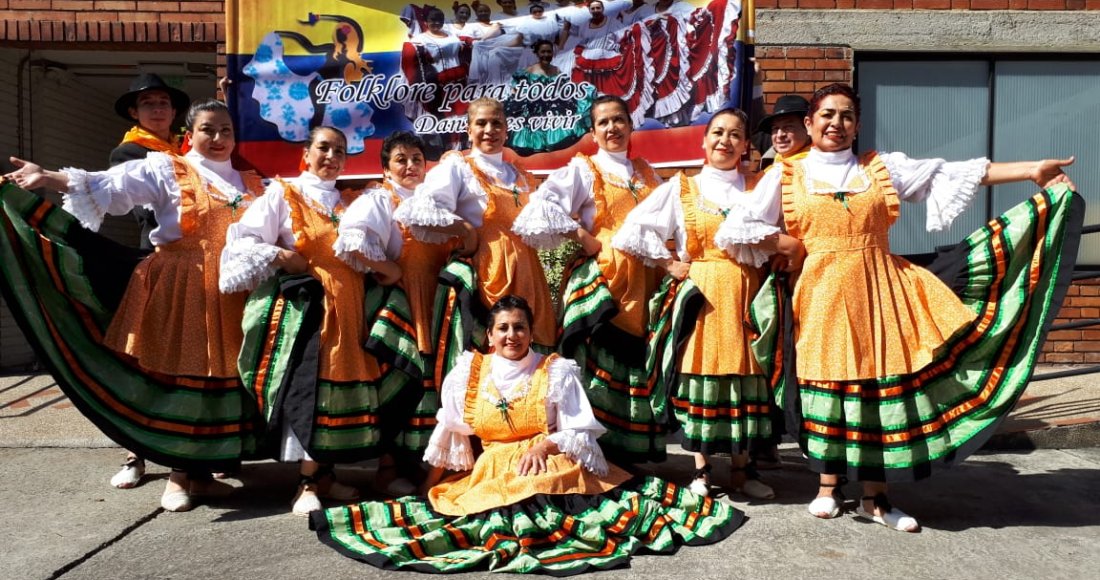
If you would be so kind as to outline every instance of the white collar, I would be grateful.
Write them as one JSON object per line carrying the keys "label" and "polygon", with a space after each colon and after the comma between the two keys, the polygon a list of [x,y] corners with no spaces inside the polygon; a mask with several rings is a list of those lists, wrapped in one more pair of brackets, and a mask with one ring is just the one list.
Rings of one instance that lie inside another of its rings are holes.
{"label": "white collar", "polygon": [[855,155],[851,148],[840,151],[832,152],[827,152],[821,151],[812,147],[806,157],[814,162],[829,165],[847,165],[855,160]]}
{"label": "white collar", "polygon": [[709,165],[702,166],[699,176],[703,179],[710,181],[717,181],[732,186],[736,186],[739,190],[743,190],[744,178],[737,168],[726,170],[721,170]]}
{"label": "white collar", "polygon": [[311,187],[327,190],[334,191],[336,190],[336,180],[324,180],[320,177],[308,171],[304,171],[298,178],[298,182],[303,185],[307,185]]}
{"label": "white collar", "polygon": [[525,357],[517,361],[510,360],[498,355],[490,355],[490,377],[497,389],[507,389],[526,380],[533,374],[534,370],[541,361],[544,356],[530,349]]}
{"label": "white collar", "polygon": [[390,178],[387,178],[386,181],[397,195],[403,200],[410,198],[414,194],[414,189],[407,189],[398,184],[397,182]]}
{"label": "white collar", "polygon": [[613,152],[600,148],[599,148],[594,156],[597,160],[614,163],[621,165],[630,165],[631,161],[628,157],[627,152]]}
{"label": "white collar", "polygon": [[308,171],[304,171],[303,173],[293,180],[303,194],[322,203],[329,209],[335,206],[339,199],[339,192],[336,186],[336,180],[324,180],[318,176]]}
{"label": "white collar", "polygon": [[231,176],[237,172],[232,166],[231,160],[223,161],[216,161],[205,157],[200,154],[196,150],[192,149],[185,154],[185,158],[196,166],[200,166],[218,175],[224,179],[229,180]]}
{"label": "white collar", "polygon": [[628,181],[634,176],[633,165],[625,152],[613,152],[607,151],[601,148],[592,157],[597,167],[600,167],[602,171],[609,173],[624,180]]}
{"label": "white collar", "polygon": [[[506,187],[512,187],[515,181],[518,177],[516,172],[512,169],[510,164],[503,160],[503,152],[491,154],[485,154],[474,148],[469,155],[480,167],[485,173]],[[489,192],[482,192],[486,194]]]}
{"label": "white collar", "polygon": [[497,153],[489,154],[484,153],[477,149],[471,149],[470,156],[483,161],[491,166],[498,168],[503,167],[505,163],[503,159],[503,151]]}
{"label": "white collar", "polygon": [[859,164],[854,152],[850,148],[842,151],[826,152],[811,148],[806,159],[807,163],[814,166],[813,175],[808,171],[805,177],[806,188],[809,193],[817,195],[832,195],[839,191],[855,194],[868,190],[872,184],[870,177]]}
{"label": "white collar", "polygon": [[234,190],[243,190],[243,181],[238,171],[233,168],[231,160],[223,161],[210,160],[193,149],[184,154],[185,159],[194,166],[209,179],[216,182],[215,186],[219,189],[225,189],[227,185]]}

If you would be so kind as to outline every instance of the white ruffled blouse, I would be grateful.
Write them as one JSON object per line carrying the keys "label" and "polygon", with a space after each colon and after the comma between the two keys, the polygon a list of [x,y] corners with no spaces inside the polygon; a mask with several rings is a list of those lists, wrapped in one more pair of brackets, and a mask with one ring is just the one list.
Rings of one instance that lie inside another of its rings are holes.
{"label": "white ruffled blouse", "polygon": [[[631,212],[612,240],[613,247],[642,258],[647,265],[654,266],[667,259],[674,257],[665,244],[666,240],[675,240],[676,254],[675,259],[687,262],[690,258],[687,249],[685,218],[681,200],[680,178],[676,177],[658,187]],[[702,197],[715,208],[730,211],[731,216],[735,208],[743,207],[752,198],[752,194],[746,194],[744,176],[737,170],[721,170],[705,165],[699,174],[691,177]]]}
{"label": "white ruffled blouse", "polygon": [[[334,246],[338,257],[360,272],[367,273],[373,271],[362,259],[378,262],[390,260],[390,255],[399,256],[403,245],[403,237],[400,227],[393,221],[394,205],[391,192],[382,186],[364,191],[347,209],[340,220],[338,231],[338,238]],[[412,190],[403,188],[391,180],[387,181],[401,200],[405,200],[412,195]]]}
{"label": "white ruffled blouse", "polygon": [[[596,475],[606,475],[609,468],[596,439],[607,430],[595,417],[583,391],[580,369],[572,359],[559,358],[549,366],[549,383],[545,402],[548,420],[548,439],[557,445],[562,453]],[[464,420],[464,409],[473,353],[468,352],[461,355],[455,366],[444,380],[441,392],[441,407],[437,414],[437,423],[424,454],[424,460],[431,465],[454,471],[472,470],[474,459],[469,437],[475,432]],[[490,364],[490,377],[502,396],[509,397],[513,390],[523,388],[545,357],[531,350],[525,358],[515,362],[499,356],[488,355],[484,364]]]}
{"label": "white ruffled blouse", "polygon": [[[512,229],[530,246],[540,249],[553,249],[566,241],[564,235],[576,231],[579,227],[591,232],[594,225],[596,206],[593,194],[594,176],[587,162],[575,156],[567,165],[549,175],[539,188],[530,197],[530,202],[517,217]],[[628,185],[634,177],[633,164],[625,153],[609,152],[601,149],[591,158],[607,179],[624,186]]]}
{"label": "white ruffled blouse", "polygon": [[[273,181],[262,196],[252,204],[239,221],[228,228],[226,245],[222,252],[219,284],[221,291],[226,293],[254,289],[259,283],[278,272],[273,262],[281,249],[294,249],[296,240],[293,230],[290,208],[285,199],[283,186],[277,181]],[[350,207],[342,217],[337,239],[333,246],[336,255],[357,270],[364,271],[365,265],[354,253],[361,252],[369,259],[396,259],[400,254],[402,239],[400,230],[390,224],[391,201],[386,191],[384,195],[373,195],[349,218]],[[330,212],[341,202],[341,194],[334,181],[326,181],[311,173],[306,172],[296,178],[287,180],[319,207]],[[344,226],[345,219],[351,221],[350,225]],[[369,194],[363,193],[359,199]]]}
{"label": "white ruffled blouse", "polygon": [[[484,213],[487,207],[487,195],[463,156],[452,154],[444,157],[441,162],[426,174],[424,182],[417,187],[413,196],[396,210],[393,217],[408,227],[415,238],[428,243],[442,243],[448,241],[452,236],[426,231],[426,227],[448,226],[460,220],[466,221],[476,228],[482,226]],[[488,155],[474,149],[469,155],[480,170],[489,178],[508,188],[515,186],[520,174],[513,165],[504,161],[501,153]]]}
{"label": "white ruffled blouse", "polygon": [[[903,153],[880,153],[901,201],[926,203],[926,231],[941,231],[948,228],[959,215],[969,206],[980,187],[990,162],[985,157],[959,162],[949,162],[942,159],[911,159]],[[738,262],[761,266],[772,252],[751,247],[771,235],[782,231],[782,171],[769,171],[759,181],[750,202],[729,213],[716,235],[716,243]],[[805,186],[810,194],[831,195],[846,188],[859,175],[860,183],[871,184],[870,176],[864,175],[858,159],[851,149],[827,153],[812,148],[803,161],[807,178],[829,187],[816,187],[808,182]]]}
{"label": "white ruffled blouse", "polygon": [[[123,215],[140,205],[153,210],[158,226],[150,234],[150,241],[155,247],[181,239],[182,235],[180,228],[180,187],[176,179],[172,157],[164,153],[150,152],[145,159],[132,160],[104,171],[90,172],[69,166],[60,170],[68,176],[68,190],[63,199],[63,208],[74,216],[88,229],[98,231],[105,215]],[[208,159],[193,150],[183,156],[198,172],[205,184],[210,184],[229,200],[245,193],[245,185],[240,173],[227,161],[221,162]]]}

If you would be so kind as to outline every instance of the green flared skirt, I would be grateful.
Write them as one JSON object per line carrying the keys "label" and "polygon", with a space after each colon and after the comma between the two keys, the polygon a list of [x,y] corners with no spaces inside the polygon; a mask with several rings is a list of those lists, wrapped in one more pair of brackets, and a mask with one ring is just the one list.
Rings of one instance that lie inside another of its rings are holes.
{"label": "green flared skirt", "polygon": [[599,440],[605,454],[615,460],[629,463],[666,460],[666,423],[654,409],[652,399],[657,376],[646,364],[646,343],[644,338],[633,336],[608,323],[618,312],[618,308],[595,259],[588,258],[575,262],[566,277],[562,292],[564,317],[559,348],[562,354],[577,361],[582,370],[586,393],[596,416],[608,430]]}
{"label": "green flared skirt", "polygon": [[693,330],[704,303],[703,296],[690,277],[681,282],[666,276],[650,303],[651,326],[647,353],[647,365],[654,373],[658,395],[654,397],[654,408],[663,410],[671,428],[682,430],[681,445],[685,450],[708,454],[723,453],[736,454],[749,449],[751,445],[770,440],[773,432],[771,415],[774,403],[772,388],[766,377],[758,375],[740,376],[735,375],[713,376],[680,373],[678,354]]}
{"label": "green flared skirt", "polygon": [[771,389],[765,377],[759,375],[743,376],[712,376],[681,374],[678,378],[675,392],[672,396],[673,413],[682,430],[682,446],[685,450],[707,454],[738,454],[749,449],[754,440],[770,441],[772,433],[771,409],[773,404]]}
{"label": "green flared skirt", "polygon": [[716,543],[732,534],[744,521],[744,514],[728,503],[698,496],[674,484],[652,477],[636,478],[602,495],[538,495],[524,502],[467,516],[449,517],[435,512],[426,500],[412,496],[388,501],[363,503],[312,513],[310,525],[321,541],[347,556],[386,570],[401,569],[435,573],[450,573],[483,570],[513,573],[536,573],[560,576],[627,565],[632,554],[673,554],[683,545],[694,546]]}
{"label": "green flared skirt", "polygon": [[[487,347],[485,322],[491,305],[482,304],[478,291],[477,271],[468,258],[457,258],[450,261],[439,274],[439,284],[433,309],[432,333],[437,349],[434,359],[434,367],[428,371],[434,373],[435,384],[441,386],[445,377],[454,366],[458,358],[463,352],[476,350],[484,352]],[[531,347],[538,352],[546,354],[554,351],[553,346],[534,343]],[[552,314],[535,312],[536,316]]]}
{"label": "green flared skirt", "polygon": [[121,300],[133,270],[149,251],[125,247],[82,227],[74,217],[53,204],[10,183],[0,184],[0,227],[4,228],[0,241],[0,289],[9,308],[40,361],[48,369],[64,393],[80,411],[112,440],[145,458],[177,469],[223,471],[236,469],[241,459],[255,455],[257,442],[254,408],[237,377],[197,377],[156,375],[136,366],[132,360],[102,345],[103,336]]}
{"label": "green flared skirt", "polygon": [[794,371],[797,354],[791,347],[791,314],[786,290],[769,278],[752,304],[752,317],[761,336],[753,345],[758,358],[776,384],[777,397],[786,411],[788,431],[796,435],[813,471],[865,481],[912,481],[930,476],[936,468],[957,465],[986,442],[1018,400],[1031,377],[1040,349],[1072,278],[1084,213],[1082,199],[1062,185],[1042,192],[1002,214],[949,251],[941,254],[928,266],[978,317],[945,345],[938,357],[917,373],[850,382],[801,380]]}
{"label": "green flared skirt", "polygon": [[374,381],[336,382],[318,379],[320,336],[324,305],[322,284],[308,275],[286,275],[265,280],[247,299],[244,321],[245,336],[239,363],[242,380],[266,426],[265,449],[276,452],[285,425],[289,427],[313,459],[327,463],[348,463],[372,458],[402,448],[407,425],[420,403],[423,392],[418,380],[424,369],[416,344],[407,298],[399,287],[381,287],[368,282],[365,294],[365,339],[363,356],[375,356],[380,364],[382,375]]}

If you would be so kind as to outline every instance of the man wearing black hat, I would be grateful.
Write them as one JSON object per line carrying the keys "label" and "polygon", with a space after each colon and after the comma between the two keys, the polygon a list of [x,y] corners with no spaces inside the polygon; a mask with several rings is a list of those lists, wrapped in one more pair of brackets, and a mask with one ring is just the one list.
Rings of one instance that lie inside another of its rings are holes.
{"label": "man wearing black hat", "polygon": [[[783,159],[794,160],[804,158],[810,149],[811,141],[804,121],[809,109],[809,102],[803,97],[796,95],[783,95],[777,100],[772,113],[761,120],[757,127],[758,133],[770,134],[771,148],[768,153],[774,153],[774,156],[764,155],[761,160],[761,170],[769,170],[773,167],[782,165]],[[784,423],[784,417],[778,406],[774,404],[770,407],[773,411],[772,418],[773,432],[772,439],[750,448],[750,456],[758,469],[775,469],[780,467],[782,462],[776,446],[785,430],[781,427]]]}
{"label": "man wearing black hat", "polygon": [[[770,135],[775,165],[780,165],[783,159],[800,159],[809,151],[811,142],[804,121],[809,109],[809,102],[804,98],[797,95],[783,95],[776,102],[772,114],[763,118],[758,125],[758,131]],[[762,169],[768,166],[765,162],[767,155],[762,161]]]}
{"label": "man wearing black hat", "polygon": [[169,152],[179,154],[178,136],[172,132],[173,123],[177,114],[185,112],[191,100],[184,92],[169,86],[156,74],[142,73],[131,83],[129,91],[118,98],[115,104],[115,112],[124,119],[138,123],[127,132],[119,146],[111,152],[110,162],[112,166],[134,159],[144,159],[149,151]]}
{"label": "man wearing black hat", "polygon": [[[157,74],[143,73],[131,82],[130,91],[117,98],[115,105],[115,112],[123,118],[137,122],[124,136],[120,144],[110,153],[109,164],[113,166],[135,159],[144,159],[149,151],[154,151],[180,154],[178,137],[173,131],[173,124],[177,114],[185,112],[191,100],[183,91],[169,86]],[[142,208],[135,208],[134,214],[142,228],[140,247],[153,250],[148,235],[157,225],[151,212]]]}
{"label": "man wearing black hat", "polygon": [[[135,159],[143,159],[152,151],[180,154],[178,137],[172,130],[176,115],[189,107],[190,99],[184,92],[169,86],[157,74],[143,73],[131,82],[130,91],[116,99],[115,112],[123,118],[138,123],[124,135],[120,144],[110,153],[109,164],[113,166]],[[144,460],[130,452],[120,471],[111,478],[112,486],[123,489],[136,487],[145,471]],[[158,226],[151,210],[138,207],[132,212],[142,229],[139,244],[142,249],[154,249],[148,237],[150,232]]]}

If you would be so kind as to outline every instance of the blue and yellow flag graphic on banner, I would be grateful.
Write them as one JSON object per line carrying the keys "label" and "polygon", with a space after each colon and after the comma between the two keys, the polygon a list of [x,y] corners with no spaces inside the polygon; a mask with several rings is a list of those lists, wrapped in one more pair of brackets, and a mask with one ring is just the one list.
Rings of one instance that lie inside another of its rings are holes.
{"label": "blue and yellow flag graphic on banner", "polygon": [[555,169],[575,154],[595,150],[588,133],[591,102],[602,93],[620,96],[629,104],[636,129],[630,151],[656,164],[690,163],[701,158],[702,125],[721,108],[749,103],[751,85],[752,0],[639,0],[541,1],[513,0],[400,2],[395,0],[227,0],[227,61],[233,88],[228,100],[238,127],[238,154],[265,175],[295,175],[310,129],[323,124],[341,129],[348,138],[348,175],[379,175],[381,140],[394,131],[411,129],[427,141],[429,158],[436,159],[447,150],[468,148],[465,115],[468,103],[483,96],[503,100],[509,120],[509,152],[528,169]]}

